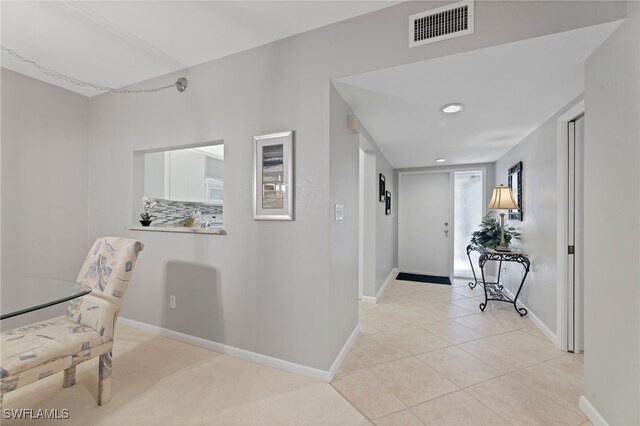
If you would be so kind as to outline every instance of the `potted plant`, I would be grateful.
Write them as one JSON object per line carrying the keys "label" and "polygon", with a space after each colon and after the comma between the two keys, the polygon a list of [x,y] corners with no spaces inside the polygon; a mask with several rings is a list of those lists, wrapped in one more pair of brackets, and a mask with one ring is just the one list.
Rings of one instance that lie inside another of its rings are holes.
{"label": "potted plant", "polygon": [[[477,247],[492,249],[500,245],[500,222],[494,217],[493,212],[490,212],[484,216],[480,225],[480,229],[472,233],[471,244]],[[520,239],[521,234],[516,228],[505,225],[504,230],[504,235],[505,245],[508,246],[513,239]]]}
{"label": "potted plant", "polygon": [[139,214],[142,220],[138,221],[144,226],[150,226],[153,217],[148,211],[148,209],[151,209],[157,205],[156,201],[149,197],[143,197],[141,201],[142,201],[143,213]]}
{"label": "potted plant", "polygon": [[143,225],[141,226],[150,226],[152,219],[153,215],[152,217],[148,212],[144,212],[140,214],[140,216],[142,220],[138,221]]}

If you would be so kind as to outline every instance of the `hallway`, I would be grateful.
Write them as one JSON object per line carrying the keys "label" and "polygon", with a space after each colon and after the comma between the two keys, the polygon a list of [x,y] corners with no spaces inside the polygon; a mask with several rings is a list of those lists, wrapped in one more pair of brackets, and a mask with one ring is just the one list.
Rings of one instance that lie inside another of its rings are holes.
{"label": "hallway", "polygon": [[516,424],[573,425],[590,424],[578,406],[583,380],[583,356],[565,353],[556,348],[531,321],[516,314],[511,305],[492,301],[484,313],[477,307],[483,299],[482,288],[468,289],[467,280],[455,279],[452,286],[401,281],[392,281],[377,304],[360,304],[360,334],[332,383],[339,392],[372,422],[382,425],[459,424],[477,425]]}

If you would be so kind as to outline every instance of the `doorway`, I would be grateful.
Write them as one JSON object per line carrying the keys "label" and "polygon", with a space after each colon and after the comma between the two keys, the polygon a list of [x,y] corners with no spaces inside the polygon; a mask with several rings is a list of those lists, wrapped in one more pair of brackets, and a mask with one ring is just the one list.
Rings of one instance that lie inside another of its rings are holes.
{"label": "doorway", "polygon": [[409,172],[399,174],[398,193],[398,269],[403,272],[441,276],[450,276],[451,242],[450,232],[452,219],[451,182],[450,172]]}
{"label": "doorway", "polygon": [[568,196],[567,203],[568,218],[567,225],[567,300],[568,304],[567,315],[567,351],[579,353],[584,351],[584,290],[583,261],[583,195],[584,169],[583,165],[584,151],[584,114],[583,114],[568,122],[568,161],[567,192]]}
{"label": "doorway", "polygon": [[375,150],[365,135],[360,134],[359,139],[359,260],[359,300],[375,303],[376,237],[375,233],[376,227],[377,188],[376,167],[376,154]]}

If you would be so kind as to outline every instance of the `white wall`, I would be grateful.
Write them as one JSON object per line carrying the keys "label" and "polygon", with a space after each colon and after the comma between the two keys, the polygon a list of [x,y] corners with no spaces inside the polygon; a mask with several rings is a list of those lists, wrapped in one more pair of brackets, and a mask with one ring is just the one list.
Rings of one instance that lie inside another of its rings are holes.
{"label": "white wall", "polygon": [[362,282],[362,300],[370,302],[377,295],[376,288],[376,242],[377,210],[379,201],[378,176],[376,169],[376,153],[372,143],[364,132],[360,132],[359,136],[360,156],[360,179],[362,179],[360,186],[360,232],[362,232],[360,246],[361,276],[358,277]]}
{"label": "white wall", "polygon": [[[123,307],[122,316],[168,328],[167,315],[188,319],[190,315],[198,315],[189,304],[180,303],[206,288],[210,296],[208,316],[190,334],[300,364],[327,370],[333,361],[331,356],[353,324],[349,313],[355,310],[356,298],[349,307],[337,302],[335,292],[357,292],[357,278],[350,282],[353,267],[345,265],[337,282],[333,283],[332,249],[343,240],[332,229],[332,203],[338,195],[330,181],[331,172],[341,173],[351,166],[357,172],[357,155],[342,157],[331,154],[330,131],[330,79],[532,37],[616,19],[624,14],[624,7],[614,3],[534,2],[480,2],[476,4],[476,34],[409,50],[406,24],[408,15],[441,5],[436,3],[408,2],[344,22],[328,26],[191,68],[189,72],[189,88],[182,94],[170,91],[134,97],[106,93],[91,99],[92,140],[91,145],[89,212],[89,237],[105,234],[125,235],[142,239],[146,245]],[[225,140],[225,236],[143,233],[125,231],[132,219],[133,199],[133,152],[213,140]],[[288,129],[296,130],[295,155],[296,185],[295,222],[259,222],[252,220],[252,136]],[[148,86],[174,81],[178,73],[143,83]],[[177,295],[177,310],[168,313],[167,294]],[[526,26],[512,16],[527,16]],[[357,203],[344,211],[357,211]]]}
{"label": "white wall", "polygon": [[88,193],[89,101],[86,97],[1,68],[2,101],[2,253],[3,257],[2,280],[25,275],[75,280],[88,248],[87,229]]}
{"label": "white wall", "polygon": [[[329,349],[329,359],[334,359],[358,323],[359,225],[359,136],[350,132],[346,126],[347,116],[353,112],[332,84],[330,91],[330,202],[329,210],[331,243],[330,252],[329,309],[331,313],[329,317],[331,332],[339,336]],[[342,221],[335,220],[335,204],[342,204],[344,208],[344,216]]]}
{"label": "white wall", "polygon": [[[364,189],[365,204],[366,208],[371,210],[372,214],[365,216],[365,222],[370,220],[374,223],[365,223],[365,242],[366,258],[364,269],[363,295],[369,297],[377,297],[380,291],[393,269],[397,267],[397,187],[394,170],[371,136],[361,123],[360,127],[361,145],[365,151],[366,161],[362,166],[372,168],[365,171],[368,181]],[[379,194],[379,173],[384,174],[386,190],[391,192],[392,204],[392,215],[386,215],[386,204],[380,201]]]}
{"label": "white wall", "polygon": [[386,158],[376,146],[376,180],[380,172],[386,177],[385,183],[387,191],[391,192],[391,215],[386,215],[386,204],[379,201],[377,184],[376,187],[376,259],[375,296],[379,292],[393,269],[397,267],[397,212],[398,196],[397,183],[394,170]]}
{"label": "white wall", "polygon": [[640,159],[640,2],[630,1],[627,20],[586,62],[585,117],[585,239],[585,375],[584,396],[610,425],[640,425]]}
{"label": "white wall", "polygon": [[[521,240],[512,240],[511,246],[524,249],[531,261],[531,268],[519,298],[536,317],[553,333],[557,335],[557,235],[558,231],[557,218],[558,201],[557,176],[557,118],[582,100],[582,94],[555,114],[499,159],[495,162],[495,185],[508,185],[508,170],[519,161],[523,162],[522,184],[523,191],[524,221],[509,221],[505,215],[505,223],[519,229],[522,234]],[[507,274],[502,276],[504,283],[515,295],[522,278],[522,265],[507,263]]]}
{"label": "white wall", "polygon": [[89,119],[89,101],[86,97],[1,68],[1,135],[2,163],[1,167],[2,221],[2,269],[1,273],[3,300],[3,307],[8,309],[12,284],[19,283],[21,277],[42,277],[75,280],[89,248],[87,230],[88,197]]}

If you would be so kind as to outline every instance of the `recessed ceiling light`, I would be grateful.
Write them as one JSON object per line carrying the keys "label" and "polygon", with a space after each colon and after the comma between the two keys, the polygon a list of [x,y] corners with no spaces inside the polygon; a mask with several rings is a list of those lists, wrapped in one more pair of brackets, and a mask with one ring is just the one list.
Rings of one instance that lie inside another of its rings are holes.
{"label": "recessed ceiling light", "polygon": [[450,103],[452,104],[447,104],[441,107],[441,111],[449,114],[458,112],[462,110],[464,105],[460,103]]}
{"label": "recessed ceiling light", "polygon": [[434,160],[437,162],[440,163],[447,161],[446,160],[445,158],[438,158]]}

